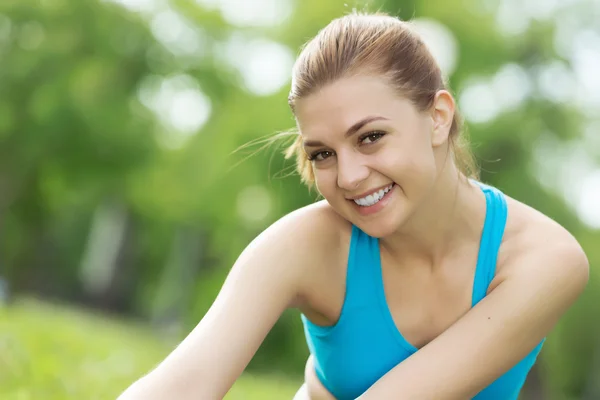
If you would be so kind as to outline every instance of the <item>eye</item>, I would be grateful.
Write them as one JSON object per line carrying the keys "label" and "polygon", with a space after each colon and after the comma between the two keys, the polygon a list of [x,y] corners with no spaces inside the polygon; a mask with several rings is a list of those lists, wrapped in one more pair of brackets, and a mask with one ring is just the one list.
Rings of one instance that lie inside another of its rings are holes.
{"label": "eye", "polygon": [[316,151],[312,153],[308,156],[309,161],[322,161],[332,156],[334,152],[328,151]]}
{"label": "eye", "polygon": [[384,132],[380,131],[373,131],[365,134],[360,137],[359,142],[366,145],[372,144],[376,142],[382,138],[385,134]]}

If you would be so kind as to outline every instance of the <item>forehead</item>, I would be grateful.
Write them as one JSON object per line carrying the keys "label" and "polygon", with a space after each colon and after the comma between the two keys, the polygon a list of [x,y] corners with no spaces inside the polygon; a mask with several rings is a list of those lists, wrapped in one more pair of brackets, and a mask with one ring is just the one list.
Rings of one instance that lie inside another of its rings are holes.
{"label": "forehead", "polygon": [[383,78],[364,76],[355,76],[357,77],[344,78],[327,85],[314,93],[297,101],[295,109],[296,118],[302,136],[316,134],[321,131],[344,130],[366,116],[373,115],[378,115],[390,120],[397,119],[412,110],[409,101],[397,94]]}

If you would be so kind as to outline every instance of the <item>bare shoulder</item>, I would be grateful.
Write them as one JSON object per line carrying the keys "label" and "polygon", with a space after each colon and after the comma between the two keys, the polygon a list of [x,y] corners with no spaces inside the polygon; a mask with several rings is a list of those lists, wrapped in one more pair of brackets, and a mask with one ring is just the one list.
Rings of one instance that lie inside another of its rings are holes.
{"label": "bare shoulder", "polygon": [[268,240],[270,245],[292,251],[289,255],[299,253],[309,257],[320,257],[333,253],[329,250],[335,249],[344,240],[347,232],[350,228],[350,223],[337,214],[324,200],[298,209],[282,217],[263,232],[256,240]]}
{"label": "bare shoulder", "polygon": [[516,275],[533,276],[540,273],[545,274],[568,274],[574,279],[587,282],[589,264],[584,251],[574,236],[566,229],[554,220],[535,209],[506,195],[508,208],[508,216],[502,245],[499,253],[498,266],[498,280],[501,281],[510,276]]}
{"label": "bare shoulder", "polygon": [[346,256],[351,230],[351,224],[334,211],[326,201],[319,201],[296,210],[284,216],[275,222],[256,238],[245,251],[252,251],[253,246],[263,249],[260,254],[279,259],[282,268],[291,268],[296,271],[291,271],[299,281],[299,296],[290,306],[295,307],[304,302],[304,298],[314,285],[315,281],[320,281],[326,273],[324,266],[332,266],[341,265],[346,262],[342,259]]}

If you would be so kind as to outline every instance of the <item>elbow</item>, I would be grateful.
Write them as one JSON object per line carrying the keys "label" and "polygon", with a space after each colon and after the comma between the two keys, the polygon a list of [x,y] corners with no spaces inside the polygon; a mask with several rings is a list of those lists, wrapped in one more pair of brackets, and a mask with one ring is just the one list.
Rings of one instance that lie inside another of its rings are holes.
{"label": "elbow", "polygon": [[559,270],[557,274],[562,283],[561,285],[567,298],[567,303],[569,306],[579,298],[585,290],[590,278],[590,263],[583,249],[578,245],[564,246],[562,257],[563,262],[557,265]]}
{"label": "elbow", "polygon": [[589,260],[587,256],[582,248],[578,246],[573,251],[571,258],[573,260],[571,270],[571,274],[577,283],[577,295],[581,294],[587,285],[589,281],[590,273],[590,265]]}

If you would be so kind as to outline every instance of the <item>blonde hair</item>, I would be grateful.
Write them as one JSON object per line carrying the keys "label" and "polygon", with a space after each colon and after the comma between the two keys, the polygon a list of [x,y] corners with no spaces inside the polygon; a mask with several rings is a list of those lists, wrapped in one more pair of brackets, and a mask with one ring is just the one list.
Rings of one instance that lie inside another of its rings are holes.
{"label": "blonde hair", "polygon": [[[288,101],[293,113],[296,101],[341,78],[361,74],[379,75],[385,78],[399,94],[409,99],[421,112],[431,108],[437,91],[448,88],[437,62],[420,38],[408,23],[383,13],[366,14],[355,12],[332,21],[304,46],[293,68],[292,83]],[[454,161],[461,173],[467,177],[478,178],[478,170],[466,136],[461,130],[462,122],[459,114],[455,113],[449,136],[450,147]],[[311,187],[314,183],[314,174],[311,163],[302,146],[302,137],[296,132],[287,132],[284,136],[295,135],[295,140],[284,152],[286,159],[296,157],[296,170],[300,174],[302,182]]]}

